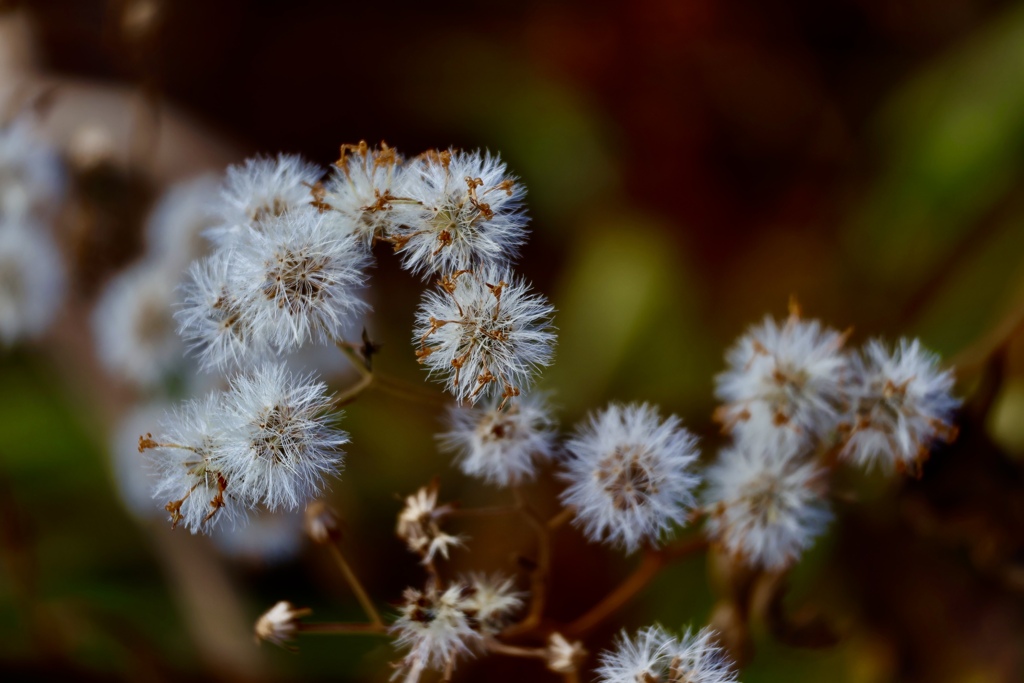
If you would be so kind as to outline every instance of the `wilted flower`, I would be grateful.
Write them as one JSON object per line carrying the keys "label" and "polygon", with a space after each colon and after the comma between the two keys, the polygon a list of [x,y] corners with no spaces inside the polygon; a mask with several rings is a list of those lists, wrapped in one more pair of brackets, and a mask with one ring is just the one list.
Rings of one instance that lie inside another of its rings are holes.
{"label": "wilted flower", "polygon": [[562,478],[570,484],[561,496],[562,504],[576,508],[576,521],[590,539],[622,547],[628,552],[636,550],[642,542],[655,544],[673,525],[682,523],[694,501],[693,491],[700,480],[691,470],[698,456],[695,437],[682,427],[679,418],[672,416],[662,422],[656,409],[646,404],[611,405],[604,410],[590,416],[589,421],[578,428],[576,435],[565,445],[572,458],[567,460]]}
{"label": "wilted flower", "polygon": [[441,669],[453,666],[457,657],[470,654],[473,646],[481,642],[482,636],[473,628],[471,618],[467,613],[464,598],[465,587],[460,583],[454,583],[442,591],[432,582],[424,591],[408,588],[405,593],[400,615],[391,628],[398,646],[408,648],[399,670],[405,683],[415,683],[426,668]]}
{"label": "wilted flower", "polygon": [[581,641],[568,641],[561,633],[555,632],[549,636],[546,649],[545,660],[548,669],[554,673],[565,674],[578,673],[588,654]]}
{"label": "wilted flower", "polygon": [[455,509],[450,505],[438,506],[439,482],[435,479],[428,486],[422,487],[406,498],[405,506],[399,514],[396,530],[397,536],[404,541],[412,552],[420,555],[424,564],[432,562],[435,556],[440,555],[447,560],[449,548],[462,544],[461,538],[444,533],[439,524]]}
{"label": "wilted flower", "polygon": [[474,574],[469,577],[462,602],[463,610],[472,617],[476,630],[483,634],[494,635],[507,625],[509,617],[523,605],[522,595],[515,590],[512,580],[504,577]]}
{"label": "wilted flower", "polygon": [[258,641],[267,641],[283,647],[287,647],[286,643],[292,639],[299,630],[299,620],[313,612],[307,608],[296,609],[288,601],[280,601],[258,619],[255,626],[255,634]]}

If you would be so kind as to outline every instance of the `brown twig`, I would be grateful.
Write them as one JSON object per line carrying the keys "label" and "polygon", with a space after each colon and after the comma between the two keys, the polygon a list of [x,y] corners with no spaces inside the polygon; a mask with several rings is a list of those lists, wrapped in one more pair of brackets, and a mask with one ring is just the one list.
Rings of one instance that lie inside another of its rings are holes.
{"label": "brown twig", "polygon": [[343,555],[337,542],[333,542],[329,546],[347,582],[352,589],[366,614],[372,623],[369,625],[379,628],[386,628],[380,615],[366,591]]}
{"label": "brown twig", "polygon": [[646,550],[640,565],[628,577],[590,610],[567,626],[563,633],[567,638],[582,637],[603,621],[626,605],[642,590],[670,563],[701,551],[707,547],[707,541],[700,535],[658,550],[650,549]]}
{"label": "brown twig", "polygon": [[550,573],[551,555],[550,533],[548,524],[527,502],[520,488],[513,487],[517,510],[534,530],[537,540],[537,561],[531,575],[530,606],[526,617],[505,630],[502,635],[512,637],[531,631],[541,623],[546,603],[548,582]]}
{"label": "brown twig", "polygon": [[334,623],[330,622],[312,623],[299,622],[298,631],[305,634],[339,635],[337,634],[352,635],[388,635],[388,628],[382,623]]}

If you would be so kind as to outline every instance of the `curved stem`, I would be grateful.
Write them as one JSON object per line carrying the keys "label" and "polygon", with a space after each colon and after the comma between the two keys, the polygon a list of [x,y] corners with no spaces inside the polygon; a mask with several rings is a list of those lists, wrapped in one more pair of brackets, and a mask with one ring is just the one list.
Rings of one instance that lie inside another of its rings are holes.
{"label": "curved stem", "polygon": [[383,621],[364,588],[345,558],[336,542],[329,545],[343,575],[355,594],[363,609],[372,623],[369,625],[387,630]]}
{"label": "curved stem", "polygon": [[533,629],[541,622],[546,602],[551,560],[551,549],[549,528],[546,520],[542,519],[526,501],[521,489],[513,487],[517,508],[527,522],[533,528],[537,538],[537,563],[531,575],[530,607],[526,617],[503,632],[504,636],[516,636]]}
{"label": "curved stem", "polygon": [[502,655],[525,658],[537,658],[544,659],[546,656],[546,648],[527,648],[508,645],[493,638],[486,638],[484,644],[489,652]]}
{"label": "curved stem", "polygon": [[309,623],[299,622],[298,631],[304,634],[339,635],[388,635],[387,627],[383,624],[373,623]]}
{"label": "curved stem", "polygon": [[658,550],[647,550],[639,566],[620,584],[590,610],[570,624],[563,632],[566,637],[580,637],[584,635],[627,604],[661,572],[670,562],[681,559],[707,548],[707,540],[701,536],[696,536],[680,543]]}

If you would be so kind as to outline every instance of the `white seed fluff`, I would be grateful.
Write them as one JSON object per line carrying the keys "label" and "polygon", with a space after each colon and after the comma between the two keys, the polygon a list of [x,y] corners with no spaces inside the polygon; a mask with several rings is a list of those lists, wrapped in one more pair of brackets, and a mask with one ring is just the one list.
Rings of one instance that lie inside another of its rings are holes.
{"label": "white seed fluff", "polygon": [[338,338],[346,322],[368,308],[359,293],[366,279],[369,256],[352,235],[339,235],[330,230],[321,214],[314,211],[293,211],[259,222],[259,230],[251,230],[234,254],[230,276],[242,306],[242,313],[258,336],[269,340],[278,351],[287,353],[311,339],[330,342]]}
{"label": "white seed fluff", "polygon": [[551,362],[555,337],[550,324],[554,309],[543,296],[533,293],[528,283],[507,269],[491,268],[478,273],[464,273],[442,280],[437,291],[426,291],[417,313],[414,337],[419,362],[427,367],[430,374],[443,376],[448,390],[460,401],[474,402],[484,395],[516,396],[531,385],[535,371]]}
{"label": "white seed fluff", "polygon": [[216,225],[207,231],[207,236],[218,245],[229,246],[237,239],[245,239],[250,230],[257,228],[259,223],[291,211],[311,208],[310,204],[313,200],[312,189],[324,173],[319,167],[304,160],[300,156],[280,154],[275,158],[259,157],[248,159],[242,164],[228,167],[219,200],[213,206],[218,218]]}
{"label": "white seed fluff", "polygon": [[236,279],[232,277],[234,257],[231,251],[219,250],[210,256],[192,263],[182,293],[183,305],[174,315],[179,324],[178,332],[198,358],[202,367],[207,370],[249,366],[260,363],[269,356],[269,340],[255,328],[246,302],[236,286]]}
{"label": "white seed fluff", "polygon": [[748,427],[757,433],[749,435],[756,440],[779,438],[790,441],[802,441],[812,437],[822,438],[837,426],[848,362],[844,349],[845,336],[814,321],[802,321],[795,312],[781,325],[769,317],[740,338],[726,354],[728,369],[717,377],[716,396],[725,403],[718,416],[727,427],[741,430]]}
{"label": "white seed fluff", "polygon": [[591,540],[606,542],[632,553],[643,543],[655,544],[676,525],[681,525],[694,502],[694,490],[700,480],[691,470],[698,456],[696,438],[681,426],[680,420],[673,415],[662,422],[656,409],[646,404],[612,405],[592,415],[565,446],[570,456],[560,477],[570,484],[561,495],[562,504],[576,509],[575,522]]}
{"label": "white seed fluff", "polygon": [[222,408],[230,437],[221,448],[221,460],[238,496],[253,506],[262,505],[272,512],[281,508],[293,511],[318,495],[323,490],[325,476],[337,474],[342,464],[343,454],[340,447],[348,441],[346,433],[330,425],[337,415],[329,413],[332,403],[325,384],[311,377],[292,374],[279,364],[267,364],[251,372],[234,376],[224,397]]}
{"label": "white seed fluff", "polygon": [[58,155],[39,135],[32,120],[22,117],[0,128],[0,215],[15,220],[23,220],[34,214],[37,218],[51,214],[61,198],[64,186],[64,170]]}
{"label": "white seed fluff", "polygon": [[601,665],[597,671],[599,683],[737,683],[737,673],[733,664],[722,648],[715,643],[717,632],[707,628],[694,633],[688,629],[681,638],[677,638],[656,625],[641,630],[631,639],[625,631],[618,638],[614,650],[603,652],[600,657]]}
{"label": "white seed fluff", "polygon": [[468,577],[462,604],[463,610],[472,617],[476,630],[487,635],[496,635],[508,624],[510,618],[523,604],[522,594],[516,591],[512,580],[504,577],[473,574]]}
{"label": "white seed fluff", "polygon": [[372,247],[374,239],[387,236],[392,230],[394,192],[395,188],[401,186],[402,160],[394,150],[382,144],[380,148],[370,148],[364,141],[357,145],[344,145],[341,149],[341,157],[336,163],[329,180],[325,183],[322,201],[325,211],[325,219],[330,228],[342,234],[354,233],[358,242],[367,248]]}
{"label": "white seed fluff", "polygon": [[722,451],[717,462],[707,470],[708,487],[703,497],[707,514],[706,535],[719,543],[731,554],[742,559],[747,564],[772,570],[786,567],[795,561],[824,531],[833,516],[824,497],[825,472],[797,451],[784,451],[774,444],[744,440]]}
{"label": "white seed fluff", "polygon": [[401,225],[396,230],[404,266],[413,272],[450,274],[460,270],[475,269],[488,264],[503,264],[515,258],[519,248],[525,240],[527,219],[523,206],[525,187],[509,174],[501,159],[488,153],[450,150],[425,154],[411,162],[404,173],[398,193],[405,201],[395,206],[397,214],[394,220]]}
{"label": "white seed fluff", "polygon": [[146,246],[148,254],[169,269],[179,271],[184,270],[191,262],[207,253],[208,242],[203,234],[216,225],[217,217],[215,209],[219,188],[219,180],[215,175],[206,174],[174,184],[163,193],[147,219],[146,226]]}
{"label": "white seed fluff", "polygon": [[473,628],[464,599],[465,587],[460,583],[454,583],[442,591],[432,584],[423,591],[411,588],[406,589],[400,615],[390,629],[396,636],[396,645],[409,649],[402,661],[399,671],[405,683],[416,683],[425,669],[442,669],[457,657],[472,654],[471,648],[481,641],[481,635]]}
{"label": "white seed fluff", "polygon": [[938,356],[924,349],[918,340],[901,339],[892,351],[881,341],[875,340],[868,343],[860,356],[854,358],[851,409],[848,417],[850,430],[841,455],[859,465],[869,467],[878,464],[884,471],[917,469],[937,442],[953,440],[957,432],[951,418],[960,403],[952,394],[954,379],[952,371],[940,369]]}
{"label": "white seed fluff", "polygon": [[175,329],[174,312],[177,296],[177,274],[150,260],[143,260],[115,277],[105,287],[94,311],[92,321],[98,356],[107,370],[139,386],[155,385],[180,364],[183,348]]}
{"label": "white seed fluff", "polygon": [[10,345],[21,340],[35,338],[45,332],[55,318],[64,296],[66,279],[65,267],[57,247],[48,231],[38,224],[12,221],[0,218],[0,343]]}
{"label": "white seed fluff", "polygon": [[557,434],[554,421],[544,396],[540,394],[529,394],[501,408],[501,397],[493,397],[481,406],[453,406],[449,412],[450,430],[437,436],[442,449],[455,454],[460,468],[465,474],[502,487],[516,484],[535,478],[537,462],[550,460],[554,455]]}

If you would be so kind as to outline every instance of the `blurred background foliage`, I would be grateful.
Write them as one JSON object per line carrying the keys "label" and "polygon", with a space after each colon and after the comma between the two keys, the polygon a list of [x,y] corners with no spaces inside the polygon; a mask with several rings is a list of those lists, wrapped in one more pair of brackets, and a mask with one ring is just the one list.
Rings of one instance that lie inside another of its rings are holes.
{"label": "blurred background foliage", "polygon": [[[313,607],[318,619],[358,618],[359,610],[321,549],[310,547],[284,565],[221,560],[203,539],[131,518],[120,502],[108,458],[113,425],[137,396],[97,369],[86,324],[96,287],[138,253],[141,217],[167,182],[259,152],[299,152],[327,166],[342,142],[385,140],[407,154],[450,145],[499,151],[528,187],[533,232],[519,266],[555,304],[560,335],[556,363],[542,378],[567,428],[608,400],[649,400],[683,416],[714,454],[712,383],[726,346],[748,325],[797,296],[808,315],[854,330],[854,337],[916,335],[957,366],[967,404],[960,442],[934,458],[917,483],[849,475],[839,521],[795,572],[787,605],[819,611],[842,637],[838,646],[819,650],[791,647],[760,631],[744,682],[998,682],[1024,679],[1024,343],[1018,338],[1024,296],[1024,4],[997,0],[684,1],[359,4],[309,0],[42,0],[0,3],[0,85],[7,108],[31,96],[45,97],[55,137],[66,144],[80,121],[108,127],[125,152],[109,169],[76,175],[77,220],[88,220],[73,249],[79,289],[51,340],[0,355],[0,671],[5,679],[386,680],[389,646],[373,639],[306,638],[298,655],[252,644],[251,622],[278,598]],[[374,392],[346,410],[352,441],[345,473],[329,495],[346,520],[346,543],[373,596],[393,603],[420,572],[392,534],[398,499],[439,473],[444,497],[479,505],[506,495],[466,481],[433,446],[445,398],[434,386],[427,406]],[[622,625],[705,623],[714,602],[703,557],[666,570],[633,606],[587,644],[596,653]],[[383,345],[377,369],[408,382],[423,383],[407,339],[421,284],[408,277],[382,248],[373,278],[375,307],[369,326]],[[552,616],[571,620],[609,589],[632,565],[564,530],[557,539]],[[456,553],[456,567],[515,571],[509,549],[530,556],[531,535],[510,520],[464,521],[472,553]],[[461,680],[509,681],[542,674],[532,662],[464,667]],[[530,490],[538,505],[553,510],[558,481],[548,476]]]}

